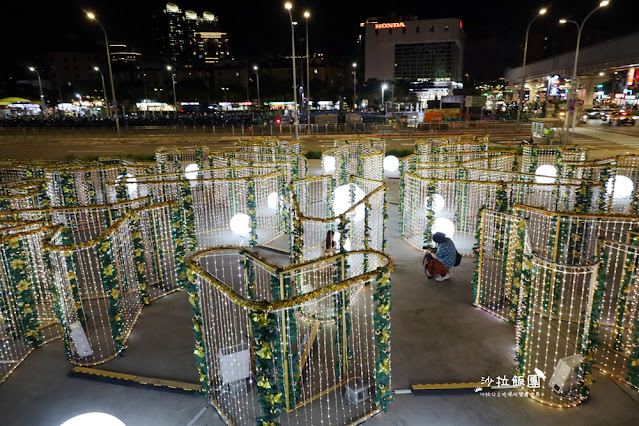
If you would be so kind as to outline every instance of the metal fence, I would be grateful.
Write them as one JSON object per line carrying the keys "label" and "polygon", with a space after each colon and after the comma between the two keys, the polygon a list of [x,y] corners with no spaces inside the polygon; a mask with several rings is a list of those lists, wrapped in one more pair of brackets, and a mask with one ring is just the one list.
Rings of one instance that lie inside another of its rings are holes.
{"label": "metal fence", "polygon": [[[482,131],[516,131],[514,121],[478,121],[471,121],[436,123],[426,123],[409,126],[400,124],[389,125],[385,124],[364,123],[354,124],[344,123],[299,125],[299,135],[314,134],[332,135],[337,134],[365,134],[380,135],[427,134],[445,132]],[[248,137],[253,136],[270,136],[277,137],[294,136],[296,127],[292,124],[268,125],[246,125],[204,125],[140,126],[122,127],[121,132],[123,137],[149,136],[206,135]],[[44,128],[32,127],[0,127],[0,140],[24,139],[75,138],[101,138],[116,137],[115,129],[98,127],[48,127]],[[530,128],[530,124],[522,124],[518,130],[525,131]]]}

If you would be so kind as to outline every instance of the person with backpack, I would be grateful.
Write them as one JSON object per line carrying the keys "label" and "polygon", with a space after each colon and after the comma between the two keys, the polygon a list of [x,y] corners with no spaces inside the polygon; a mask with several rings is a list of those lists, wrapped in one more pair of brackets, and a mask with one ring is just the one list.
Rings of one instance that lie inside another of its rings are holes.
{"label": "person with backpack", "polygon": [[437,281],[444,281],[450,278],[450,269],[455,266],[459,265],[461,260],[461,256],[457,251],[453,241],[442,232],[438,232],[433,235],[432,240],[437,244],[435,249],[424,246],[426,254],[423,260],[426,275],[431,280],[434,276]]}

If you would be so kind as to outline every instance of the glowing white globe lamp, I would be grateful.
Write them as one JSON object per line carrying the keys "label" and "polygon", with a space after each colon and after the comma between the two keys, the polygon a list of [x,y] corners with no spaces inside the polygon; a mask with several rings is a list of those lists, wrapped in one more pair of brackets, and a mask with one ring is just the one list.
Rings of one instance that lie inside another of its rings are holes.
{"label": "glowing white globe lamp", "polygon": [[185,169],[185,176],[188,180],[192,180],[197,178],[199,167],[197,164],[193,163],[188,165]]}
{"label": "glowing white globe lamp", "polygon": [[125,178],[126,176],[126,184],[127,192],[129,196],[129,198],[133,199],[137,198],[137,194],[138,194],[137,190],[138,188],[137,179],[131,174],[128,173],[124,175],[119,175],[116,180],[116,184],[120,182],[124,176]]}
{"label": "glowing white globe lamp", "polygon": [[238,213],[232,217],[229,224],[231,229],[235,234],[242,235],[248,235],[251,231],[250,222],[250,218],[247,214],[243,213]]}
{"label": "glowing white globe lamp", "polygon": [[[445,201],[443,197],[439,194],[434,194],[433,197],[433,211],[436,213],[440,211],[444,208],[445,204]],[[424,207],[428,208],[429,198],[427,197],[424,203]]]}
{"label": "glowing white globe lamp", "polygon": [[452,238],[455,232],[455,226],[452,221],[446,218],[440,218],[435,219],[432,228],[432,234],[439,232],[444,233],[448,238]]}
{"label": "glowing white globe lamp", "polygon": [[332,156],[324,156],[322,160],[322,167],[324,172],[327,173],[332,173],[336,168],[336,158]]}
{"label": "glowing white globe lamp", "polygon": [[[350,183],[337,187],[333,192],[333,211],[336,216],[338,216],[345,212],[352,206],[357,203],[365,197],[364,191],[357,185]],[[354,220],[359,221],[363,219],[365,215],[365,206],[362,204],[355,208]],[[351,204],[351,188],[353,188],[354,194],[354,200]]]}
{"label": "glowing white globe lamp", "polygon": [[66,421],[59,426],[85,426],[89,425],[94,426],[126,426],[122,421],[115,417],[111,415],[103,413],[95,412],[90,413],[86,413],[72,418]]}
{"label": "glowing white globe lamp", "polygon": [[626,176],[622,175],[618,175],[618,176],[610,178],[606,185],[606,189],[609,196],[612,192],[613,199],[622,199],[630,197],[634,189],[634,185],[631,179]]}
{"label": "glowing white globe lamp", "polygon": [[[344,243],[344,248],[346,251],[350,251],[351,249],[351,243],[349,238],[347,236]],[[339,250],[340,233],[336,231],[334,233],[333,241],[335,241],[338,248]]]}
{"label": "glowing white globe lamp", "polygon": [[277,210],[278,208],[279,202],[279,198],[277,192],[273,192],[268,195],[267,200],[267,204],[269,208],[273,210]]}
{"label": "glowing white globe lamp", "polygon": [[535,182],[541,184],[551,184],[556,181],[555,177],[557,177],[557,170],[554,166],[550,165],[541,165],[536,169],[535,173],[536,177],[535,178]]}
{"label": "glowing white globe lamp", "polygon": [[384,170],[388,172],[393,172],[399,169],[399,159],[395,156],[391,155],[384,157],[383,164]]}

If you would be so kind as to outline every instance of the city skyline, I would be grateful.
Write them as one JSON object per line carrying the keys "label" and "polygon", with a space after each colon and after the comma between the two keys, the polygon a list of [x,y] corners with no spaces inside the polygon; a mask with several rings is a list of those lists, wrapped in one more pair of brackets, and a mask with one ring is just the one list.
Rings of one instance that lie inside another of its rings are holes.
{"label": "city skyline", "polygon": [[[319,4],[295,1],[293,12],[301,19],[304,10],[310,10],[311,51],[324,53],[329,58],[346,61],[357,56],[357,37],[360,22],[372,16],[415,16],[421,19],[458,18],[462,20],[467,41],[463,72],[478,80],[502,77],[506,68],[520,65],[525,26],[538,7],[548,5],[544,1],[518,6],[502,1],[493,2],[489,7],[465,2],[461,5],[416,5],[412,2],[400,1],[387,5],[353,2],[345,5],[330,0]],[[29,16],[29,31],[19,31],[24,22],[20,19],[8,19],[8,33],[21,35],[0,42],[9,59],[5,72],[11,73],[26,58],[32,58],[34,53],[57,50],[81,49],[99,51],[100,37],[93,25],[84,18],[83,10],[93,10],[108,29],[111,40],[124,42],[151,58],[157,48],[157,40],[153,36],[152,23],[153,15],[161,12],[167,1],[138,1],[134,10],[121,0],[113,0],[109,9],[99,2],[74,0],[63,4],[41,4],[35,13],[25,5],[9,5],[6,14],[10,17]],[[229,34],[231,55],[240,60],[257,61],[287,55],[287,18],[282,2],[251,3],[248,8],[240,10],[231,3],[212,4],[202,1],[177,1],[177,5],[183,10],[193,9],[198,15],[207,10],[219,17],[221,30]],[[574,46],[575,30],[560,27],[557,22],[559,18],[582,19],[590,5],[575,1],[565,1],[560,5],[552,5],[547,17],[537,22],[531,34],[530,60],[541,57],[546,51],[550,54],[562,53]],[[588,44],[631,32],[631,17],[625,12],[621,1],[616,1],[603,13],[589,22],[582,43]],[[605,27],[608,22],[616,22],[614,26]],[[54,23],[57,30],[49,30]]]}

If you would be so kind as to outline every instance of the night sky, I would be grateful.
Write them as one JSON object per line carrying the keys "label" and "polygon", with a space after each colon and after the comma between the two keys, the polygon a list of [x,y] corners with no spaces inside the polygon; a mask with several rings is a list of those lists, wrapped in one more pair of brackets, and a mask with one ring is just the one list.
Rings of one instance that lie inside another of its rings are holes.
{"label": "night sky", "polygon": [[[463,20],[467,40],[464,70],[474,79],[481,80],[501,77],[506,67],[520,65],[526,25],[540,7],[548,4],[537,0],[523,1],[383,1],[322,0],[316,1],[294,2],[294,17],[302,22],[301,13],[307,8],[311,11],[310,36],[312,51],[322,51],[327,58],[349,62],[354,58],[358,26],[366,17],[415,15],[423,19],[455,17]],[[21,1],[9,0],[3,3],[2,36],[0,40],[0,52],[7,66],[0,68],[0,74],[22,69],[22,63],[47,50],[99,49],[97,42],[103,38],[99,28],[84,18],[83,9],[93,10],[106,28],[112,41],[124,41],[146,54],[153,48],[151,16],[164,8],[165,0],[109,0]],[[229,33],[232,54],[238,59],[248,59],[253,62],[287,52],[290,47],[288,17],[282,1],[230,1],[178,0],[181,10],[209,11],[219,16],[223,28]],[[576,29],[573,25],[565,28],[556,23],[560,17],[580,20],[600,2],[591,0],[561,0],[552,5],[547,16],[536,21],[531,32],[531,61],[544,51],[540,48],[544,38],[549,36],[548,53],[560,53],[574,48]],[[637,3],[630,0],[613,0],[609,6],[591,17],[584,31],[584,44],[616,37],[639,30],[637,22]]]}

